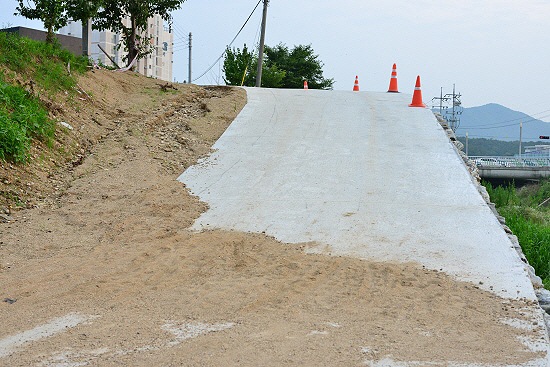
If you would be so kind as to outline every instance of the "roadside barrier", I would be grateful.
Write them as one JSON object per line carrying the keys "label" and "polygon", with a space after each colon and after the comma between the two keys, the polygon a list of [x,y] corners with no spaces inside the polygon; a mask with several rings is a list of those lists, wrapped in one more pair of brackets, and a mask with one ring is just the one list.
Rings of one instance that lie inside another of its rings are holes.
{"label": "roadside barrier", "polygon": [[422,101],[420,78],[418,75],[417,78],[414,92],[411,105],[410,103],[408,107],[426,107],[426,106]]}
{"label": "roadside barrier", "polygon": [[388,92],[391,92],[398,93],[397,73],[396,69],[396,65],[394,62],[393,67]]}

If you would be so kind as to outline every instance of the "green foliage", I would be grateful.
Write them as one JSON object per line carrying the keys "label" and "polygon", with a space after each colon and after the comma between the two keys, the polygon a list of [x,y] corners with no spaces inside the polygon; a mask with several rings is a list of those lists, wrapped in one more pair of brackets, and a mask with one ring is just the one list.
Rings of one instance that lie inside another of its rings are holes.
{"label": "green foliage", "polygon": [[500,186],[494,187],[488,182],[483,182],[492,200],[496,205],[499,214],[506,218],[506,224],[518,238],[519,242],[528,261],[535,269],[537,274],[542,278],[546,287],[550,286],[550,208],[538,206],[550,196],[550,181],[544,181],[539,184],[533,184],[516,189],[512,183],[505,187]]}
{"label": "green foliage", "polygon": [[83,57],[76,57],[70,52],[61,48],[57,43],[50,44],[19,37],[17,35],[0,32],[0,64],[15,72],[22,74],[29,80],[35,81],[37,85],[43,89],[53,91],[67,90],[76,85],[76,80],[66,71],[66,66],[70,61],[71,65],[71,72],[76,73],[82,73],[87,69],[88,59]]}
{"label": "green foliage", "polygon": [[[85,71],[89,60],[85,58],[77,58],[70,52],[62,49],[56,44],[49,44],[0,32],[0,68],[5,70],[0,76],[0,160],[8,160],[16,162],[25,162],[28,158],[28,153],[32,139],[37,139],[50,143],[54,137],[55,125],[48,117],[48,113],[40,101],[33,93],[38,94],[42,90],[51,93],[68,90],[72,92],[76,82],[75,78],[67,73],[66,64],[71,62],[71,70],[73,74]],[[28,90],[22,87],[8,84],[6,80],[14,74],[17,74],[29,82],[25,85]]]}
{"label": "green foliage", "polygon": [[518,195],[521,199],[523,204],[534,207],[538,207],[539,204],[543,203],[546,199],[550,198],[550,181],[546,180],[536,184],[532,184],[524,186],[517,191]]}
{"label": "green foliage", "polygon": [[35,138],[48,141],[54,137],[55,129],[54,123],[48,118],[46,110],[42,107],[39,101],[22,88],[18,86],[12,86],[4,83],[2,78],[0,78],[0,159],[5,160],[12,160],[16,162],[22,162],[27,159],[29,146],[31,138]]}
{"label": "green foliage", "polygon": [[[468,156],[513,156],[519,154],[519,141],[506,141],[482,138],[470,138],[468,141]],[[535,141],[531,141],[527,142],[522,142],[522,146],[541,144],[541,142]],[[466,141],[466,137],[457,137],[457,139],[465,145]]]}
{"label": "green foliage", "polygon": [[[322,75],[322,63],[318,60],[318,56],[313,54],[311,46],[296,45],[290,52],[286,46],[281,44],[272,48],[265,46],[265,56],[262,68],[262,87],[273,88],[302,88],[304,80],[308,81],[309,89],[331,89],[334,82],[333,79],[325,79]],[[256,80],[258,58],[244,46],[243,50],[227,48],[224,63],[225,82],[229,85],[236,85],[255,86]]]}
{"label": "green foliage", "polygon": [[[16,8],[17,12],[15,15],[21,15],[29,19],[38,19],[42,21],[47,31],[46,43],[53,43],[55,38],[55,32],[67,24],[68,20],[67,7],[67,0],[30,0],[24,1],[29,5],[25,6],[23,0],[18,0],[19,6]],[[33,3],[34,7],[30,5]]]}
{"label": "green foliage", "polygon": [[[225,57],[223,70],[225,75],[224,80],[226,84],[233,85],[256,86],[257,67],[258,59],[253,53],[249,52],[245,43],[242,51],[239,49],[233,49],[227,48]],[[286,74],[286,72],[280,69],[275,65],[270,66],[264,61],[262,68],[262,86],[268,88],[277,88],[282,87],[282,81]]]}
{"label": "green foliage", "polygon": [[223,71],[225,75],[224,80],[227,85],[246,86],[255,86],[255,81],[256,71],[252,72],[255,67],[257,60],[253,53],[248,51],[246,44],[245,44],[242,51],[239,49],[232,49],[228,47],[226,50]]}
{"label": "green foliage", "polygon": [[96,14],[99,9],[101,5],[101,1],[77,0],[66,0],[66,6],[67,12],[70,18],[74,20],[79,20],[83,22],[91,18]]}
{"label": "green foliage", "polygon": [[496,206],[498,208],[506,206],[515,205],[520,205],[520,200],[516,193],[516,189],[512,183],[507,186],[498,186],[494,187],[490,182],[484,180],[483,184],[486,188],[490,196],[491,200]]}
{"label": "green foliage", "polygon": [[15,162],[24,162],[27,158],[27,152],[29,144],[29,139],[24,129],[12,121],[7,115],[0,113],[0,160],[11,160]]}
{"label": "green foliage", "polygon": [[518,238],[523,251],[530,264],[535,268],[537,275],[541,277],[546,287],[550,286],[550,227],[546,216],[532,214],[538,212],[530,208],[516,207],[512,206],[500,209],[498,212],[506,218],[506,222],[509,227]]}
{"label": "green foliage", "polygon": [[285,44],[280,44],[274,47],[265,46],[266,60],[267,68],[275,66],[280,70],[284,70],[286,74],[282,80],[282,88],[303,88],[303,81],[307,81],[310,89],[332,89],[334,83],[334,79],[325,79],[322,74],[322,69],[323,63],[318,59],[318,55],[315,55],[311,45],[300,45],[296,46],[290,51]]}
{"label": "green foliage", "polygon": [[[137,55],[139,59],[152,52],[151,41],[153,35],[142,37],[139,33],[148,31],[147,20],[154,15],[159,14],[165,21],[171,18],[170,12],[180,8],[184,0],[98,0],[94,1],[84,0],[18,0],[19,5],[16,9],[18,14],[30,19],[40,19],[43,23],[48,32],[47,43],[54,43],[56,31],[67,24],[69,19],[85,20],[92,19],[92,29],[103,30],[108,29],[122,34],[125,48],[128,52],[127,60],[129,64]],[[131,18],[129,25],[124,21],[127,17]],[[24,6],[24,1],[28,4]]]}
{"label": "green foliage", "polygon": [[[140,58],[152,52],[151,43],[151,38],[155,37],[154,35],[141,37],[139,33],[148,31],[147,26],[147,19],[158,13],[165,20],[171,19],[170,12],[179,9],[185,0],[145,0],[141,1],[131,0],[99,0],[95,2],[100,9],[93,15],[93,29],[103,30],[109,29],[116,33],[122,34],[125,48],[128,52],[127,61],[129,65],[136,55]],[[131,24],[127,25],[124,21],[129,16]]]}

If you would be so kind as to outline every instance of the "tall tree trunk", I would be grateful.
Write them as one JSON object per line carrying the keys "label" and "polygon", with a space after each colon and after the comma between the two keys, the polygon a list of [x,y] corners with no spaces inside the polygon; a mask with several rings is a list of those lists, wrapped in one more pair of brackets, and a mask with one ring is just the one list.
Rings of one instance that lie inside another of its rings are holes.
{"label": "tall tree trunk", "polygon": [[[127,67],[132,62],[138,53],[138,48],[136,44],[136,31],[137,33],[135,17],[131,16],[131,32],[129,41],[128,46],[128,54]],[[132,70],[134,70],[135,66],[134,67],[133,65]]]}
{"label": "tall tree trunk", "polygon": [[49,26],[47,30],[46,41],[46,43],[53,44],[55,39],[55,35],[53,31],[53,27],[51,26]]}

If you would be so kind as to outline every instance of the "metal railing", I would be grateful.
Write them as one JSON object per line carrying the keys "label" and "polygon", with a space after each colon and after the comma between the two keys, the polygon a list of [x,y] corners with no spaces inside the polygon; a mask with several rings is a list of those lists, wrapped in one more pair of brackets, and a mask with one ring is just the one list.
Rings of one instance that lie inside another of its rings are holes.
{"label": "metal railing", "polygon": [[484,167],[490,166],[491,167],[546,167],[550,166],[550,157],[533,157],[525,156],[520,158],[518,157],[484,156],[470,156],[469,159],[473,161],[477,166]]}

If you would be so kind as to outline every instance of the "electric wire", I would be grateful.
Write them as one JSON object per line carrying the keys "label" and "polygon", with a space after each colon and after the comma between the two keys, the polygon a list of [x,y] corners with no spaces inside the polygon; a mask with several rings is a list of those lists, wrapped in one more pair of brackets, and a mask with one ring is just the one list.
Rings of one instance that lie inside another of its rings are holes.
{"label": "electric wire", "polygon": [[[478,129],[486,128],[490,126],[503,127],[516,125],[522,122],[529,122],[539,120],[546,117],[550,116],[550,115],[546,115],[541,117],[536,118],[532,117],[534,116],[549,112],[550,110],[546,110],[541,112],[535,113],[529,116],[520,117],[515,119],[507,120],[488,124],[478,125],[475,127],[468,127],[470,128],[474,128]],[[530,119],[526,121],[520,121],[512,124],[506,125],[501,125],[501,124],[520,120],[524,120],[522,119]],[[495,126],[499,125],[501,126]]]}
{"label": "electric wire", "polygon": [[178,47],[179,48],[183,49],[188,47],[189,46],[187,33],[179,24],[174,21],[172,24],[173,28],[172,29],[174,34],[177,38],[178,39],[173,42],[172,48],[172,52],[179,51]]}
{"label": "electric wire", "polygon": [[[230,47],[239,35],[246,25],[258,7],[262,0],[259,0],[258,2],[242,26],[233,39],[225,48]],[[198,80],[211,70],[223,57],[225,54],[225,49],[224,51],[209,68],[198,77],[195,78],[191,81],[190,82]]]}
{"label": "electric wire", "polygon": [[[519,137],[517,138],[506,136],[493,136],[489,137],[482,135],[473,135],[469,134],[468,137],[469,139],[476,138],[480,138],[489,140],[494,139],[511,139],[508,141],[519,141]],[[535,141],[537,142],[542,140],[538,137],[522,137],[523,142]],[[458,137],[463,138],[465,138],[465,136],[459,135],[458,136]],[[507,140],[502,140],[505,141]]]}
{"label": "electric wire", "polygon": [[[464,128],[481,130],[494,129],[504,127],[515,126],[520,124],[521,123],[526,123],[534,121],[537,121],[544,118],[550,117],[550,114],[546,115],[545,115],[538,118],[532,118],[529,120],[503,125],[486,127],[474,126],[466,126],[462,128]],[[484,126],[490,126],[488,125],[481,125]],[[511,121],[515,121],[513,120],[508,120]]]}

